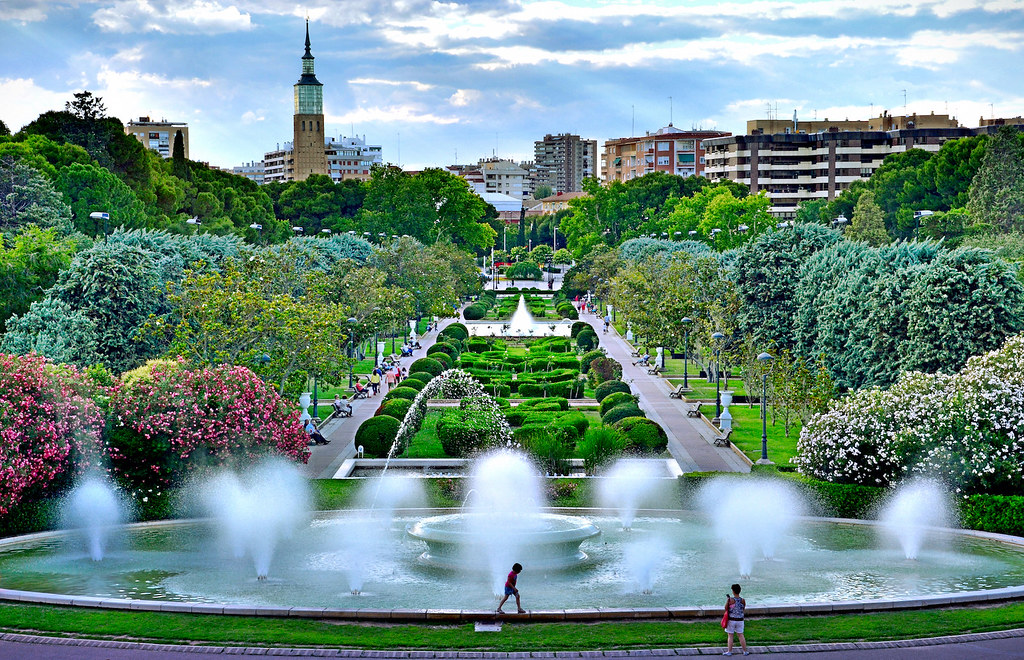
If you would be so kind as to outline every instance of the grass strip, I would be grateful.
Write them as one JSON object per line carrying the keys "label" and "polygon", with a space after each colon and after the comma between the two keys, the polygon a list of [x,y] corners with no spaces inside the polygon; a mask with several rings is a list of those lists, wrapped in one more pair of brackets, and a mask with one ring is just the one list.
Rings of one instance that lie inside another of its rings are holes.
{"label": "grass strip", "polygon": [[[722,645],[725,638],[716,620],[542,624],[506,624],[500,633],[476,634],[471,623],[451,626],[406,625],[374,625],[308,620],[84,609],[22,604],[0,604],[0,631],[168,643],[277,646],[315,646],[369,649],[431,649],[501,651],[541,651],[658,648]],[[1024,602],[998,606],[832,616],[791,617],[748,621],[746,635],[753,645],[874,641],[984,632],[1019,627],[1024,619]]]}

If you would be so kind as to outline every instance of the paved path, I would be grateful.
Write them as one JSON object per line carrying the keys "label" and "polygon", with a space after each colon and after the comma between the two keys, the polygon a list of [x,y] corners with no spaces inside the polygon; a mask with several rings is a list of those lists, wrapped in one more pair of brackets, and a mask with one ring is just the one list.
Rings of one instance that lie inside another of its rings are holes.
{"label": "paved path", "polygon": [[[332,442],[327,445],[310,446],[311,454],[305,468],[306,475],[311,478],[332,478],[345,460],[353,457],[356,451],[353,441],[355,433],[362,422],[373,416],[380,404],[387,389],[386,384],[382,383],[380,394],[375,397],[353,401],[353,416],[349,418],[332,418],[322,429],[323,435]],[[415,350],[411,358],[401,359],[401,363],[407,369],[415,360],[426,356],[427,349],[435,343],[439,332],[457,319],[445,319],[440,321],[438,330],[423,335],[418,338],[422,348]]]}
{"label": "paved path", "polygon": [[[486,660],[500,660],[524,658],[553,658],[556,654],[549,652],[504,653],[433,651],[365,651],[324,648],[317,649],[157,645],[115,641],[100,641],[52,638],[4,633],[0,638],[0,659],[9,660],[183,660],[199,654],[254,655],[269,657],[329,657],[393,659],[423,658],[427,660],[471,658]],[[1024,629],[1001,632],[890,642],[770,646],[751,646],[752,657],[764,655],[780,659],[821,660],[841,660],[849,657],[858,660],[957,660],[1024,659]],[[721,656],[725,647],[634,650],[627,652],[608,651],[558,652],[557,658],[604,658],[615,659],[674,656]],[[481,635],[502,635],[498,633],[479,633]],[[734,649],[736,658],[743,655]]]}
{"label": "paved path", "polygon": [[641,406],[649,418],[659,423],[666,431],[669,437],[669,450],[684,472],[699,471],[749,472],[749,466],[729,448],[717,447],[712,443],[718,432],[702,418],[689,418],[686,414],[686,406],[681,400],[669,398],[668,394],[672,389],[664,379],[647,374],[647,368],[633,366],[632,348],[612,326],[607,333],[603,333],[603,324],[599,316],[587,314],[583,320],[591,324],[600,337],[601,345],[609,355],[623,365],[623,380],[629,383],[634,393],[639,396]]}

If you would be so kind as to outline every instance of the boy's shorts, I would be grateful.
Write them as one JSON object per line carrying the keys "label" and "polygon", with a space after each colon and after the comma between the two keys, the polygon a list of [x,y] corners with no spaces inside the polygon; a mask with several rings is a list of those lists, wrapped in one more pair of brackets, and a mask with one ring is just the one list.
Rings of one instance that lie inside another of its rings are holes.
{"label": "boy's shorts", "polygon": [[512,587],[506,586],[504,588],[504,593],[507,597],[508,596],[514,595],[515,591],[516,590]]}
{"label": "boy's shorts", "polygon": [[743,634],[744,632],[744,621],[742,620],[734,621],[730,619],[727,624],[725,631],[726,633]]}

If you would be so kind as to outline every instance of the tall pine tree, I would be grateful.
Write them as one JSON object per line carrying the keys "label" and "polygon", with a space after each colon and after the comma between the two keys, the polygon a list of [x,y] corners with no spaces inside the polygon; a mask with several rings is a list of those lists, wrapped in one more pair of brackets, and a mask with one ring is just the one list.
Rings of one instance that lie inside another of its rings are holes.
{"label": "tall pine tree", "polygon": [[191,180],[191,172],[185,157],[182,131],[178,130],[175,134],[172,151],[172,162],[173,174],[180,179],[185,180]]}
{"label": "tall pine tree", "polygon": [[1024,135],[1014,127],[1003,126],[989,142],[980,167],[972,180],[969,191],[967,208],[974,224],[986,224],[1006,231],[1024,228]]}
{"label": "tall pine tree", "polygon": [[871,191],[866,191],[861,194],[854,209],[852,221],[847,233],[848,239],[864,241],[875,247],[891,242],[891,238],[885,228],[884,215],[882,210],[875,200],[875,194]]}

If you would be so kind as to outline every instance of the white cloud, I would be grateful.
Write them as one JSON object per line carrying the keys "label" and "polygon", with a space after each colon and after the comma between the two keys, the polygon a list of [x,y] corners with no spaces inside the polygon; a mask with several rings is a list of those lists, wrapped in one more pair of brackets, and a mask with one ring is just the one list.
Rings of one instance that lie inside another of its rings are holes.
{"label": "white cloud", "polygon": [[426,91],[434,88],[434,85],[424,83],[416,81],[401,81],[373,78],[357,78],[348,80],[348,84],[376,86],[410,86],[419,91]]}
{"label": "white cloud", "polygon": [[223,5],[215,0],[193,0],[179,3],[172,0],[116,0],[113,5],[99,9],[92,15],[94,23],[103,30],[114,32],[145,32],[152,31],[175,34],[215,34],[248,30],[252,27],[250,14],[241,12],[235,5]]}
{"label": "white cloud", "polygon": [[8,126],[12,132],[16,131],[26,124],[37,118],[41,113],[51,110],[63,110],[66,101],[71,100],[72,94],[71,90],[54,91],[40,86],[31,78],[0,78],[0,99],[18,99],[16,103],[3,103],[0,107],[0,117]]}
{"label": "white cloud", "polygon": [[477,90],[460,89],[450,96],[448,100],[451,105],[458,107],[464,107],[479,100],[481,97],[481,93]]}
{"label": "white cloud", "polygon": [[242,124],[250,124],[256,122],[264,121],[265,117],[262,113],[258,115],[255,111],[250,110],[246,111],[241,117]]}
{"label": "white cloud", "polygon": [[369,122],[386,123],[393,122],[397,123],[430,124],[446,125],[460,123],[460,118],[452,116],[440,116],[409,105],[395,105],[391,106],[358,107],[342,115],[332,115],[325,118],[329,123],[336,124],[365,123]]}

